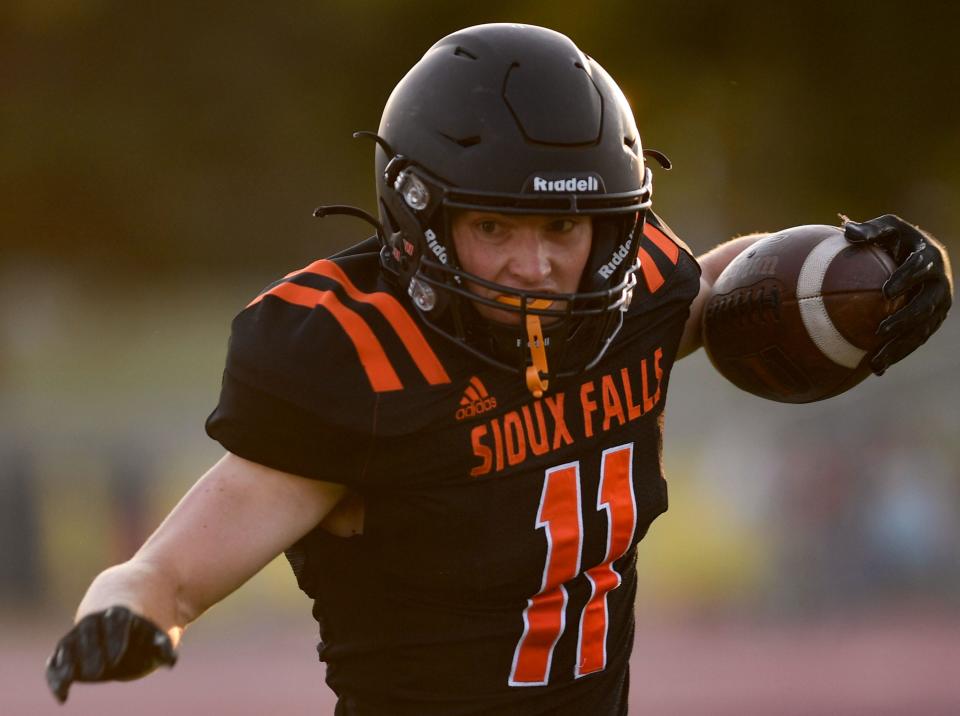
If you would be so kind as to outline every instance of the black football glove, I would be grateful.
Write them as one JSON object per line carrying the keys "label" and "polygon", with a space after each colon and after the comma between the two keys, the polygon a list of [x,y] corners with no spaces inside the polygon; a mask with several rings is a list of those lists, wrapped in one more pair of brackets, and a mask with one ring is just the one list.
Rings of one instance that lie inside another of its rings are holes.
{"label": "black football glove", "polygon": [[897,267],[884,284],[883,291],[887,300],[906,295],[908,303],[880,323],[876,334],[888,340],[870,358],[871,370],[880,376],[888,367],[904,358],[925,342],[940,326],[947,314],[952,302],[952,281],[947,254],[937,241],[895,215],[888,214],[865,222],[845,221],[843,226],[846,239],[853,243],[875,243],[884,248],[897,263]]}
{"label": "black football glove", "polygon": [[46,678],[51,691],[60,703],[65,702],[71,684],[75,681],[89,682],[134,679],[145,675],[161,665],[172,667],[177,659],[177,654],[169,637],[151,622],[120,605],[85,616],[59,641],[46,666]]}

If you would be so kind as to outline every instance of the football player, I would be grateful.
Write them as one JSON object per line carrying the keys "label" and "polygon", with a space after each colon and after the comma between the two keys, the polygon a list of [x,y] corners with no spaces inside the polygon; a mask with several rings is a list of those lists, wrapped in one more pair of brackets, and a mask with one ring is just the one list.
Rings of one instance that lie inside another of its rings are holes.
{"label": "football player", "polygon": [[[73,682],[137,678],[160,665],[173,666],[182,629],[283,551],[301,587],[314,601],[328,683],[339,697],[336,714],[626,714],[629,659],[633,641],[637,544],[668,503],[660,456],[663,411],[673,362],[699,346],[702,305],[720,271],[757,236],[730,241],[697,260],[651,208],[652,176],[639,135],[629,105],[610,75],[562,34],[538,27],[497,24],[468,28],[442,39],[402,78],[386,105],[375,141],[378,218],[349,207],[322,207],[318,213],[350,212],[375,225],[376,236],[332,258],[317,261],[271,285],[240,312],[233,324],[220,401],[206,428],[228,451],[195,485],[132,559],[97,576],[79,606],[77,624],[57,645],[46,670],[50,688],[62,702]],[[890,294],[912,293],[914,300],[881,327],[891,339],[873,358],[877,373],[915,348],[938,326],[950,304],[949,273],[939,244],[893,216],[846,227],[850,240],[886,242],[901,264],[886,286]]]}

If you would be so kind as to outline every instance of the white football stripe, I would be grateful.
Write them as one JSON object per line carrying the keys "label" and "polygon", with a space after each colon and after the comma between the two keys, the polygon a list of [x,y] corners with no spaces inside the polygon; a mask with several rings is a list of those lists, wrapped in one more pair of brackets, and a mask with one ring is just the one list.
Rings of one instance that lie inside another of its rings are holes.
{"label": "white football stripe", "polygon": [[853,369],[859,364],[867,352],[848,342],[836,328],[828,314],[821,293],[824,277],[831,262],[841,251],[850,245],[841,233],[821,242],[809,253],[800,270],[796,291],[802,320],[811,339],[823,354],[836,364]]}

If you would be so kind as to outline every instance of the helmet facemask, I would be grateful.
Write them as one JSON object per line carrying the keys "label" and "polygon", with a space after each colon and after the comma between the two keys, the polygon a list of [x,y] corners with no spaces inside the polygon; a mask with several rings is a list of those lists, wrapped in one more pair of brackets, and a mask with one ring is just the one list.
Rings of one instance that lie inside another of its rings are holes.
{"label": "helmet facemask", "polygon": [[[386,234],[383,255],[385,266],[398,277],[425,323],[437,332],[497,368],[521,373],[532,393],[538,398],[551,382],[569,377],[593,367],[603,356],[621,326],[636,284],[638,241],[650,203],[652,177],[646,168],[642,187],[626,196],[604,196],[602,201],[586,201],[575,195],[552,194],[548,196],[471,194],[450,186],[399,155],[387,164],[386,175],[387,191],[380,196]],[[576,292],[563,293],[528,291],[487,280],[462,268],[452,237],[452,215],[457,210],[474,210],[494,213],[557,216],[590,216],[593,223],[592,246]],[[482,317],[474,307],[478,304],[517,315],[518,323],[498,322]],[[469,283],[490,290],[495,297],[484,296],[470,290]]]}

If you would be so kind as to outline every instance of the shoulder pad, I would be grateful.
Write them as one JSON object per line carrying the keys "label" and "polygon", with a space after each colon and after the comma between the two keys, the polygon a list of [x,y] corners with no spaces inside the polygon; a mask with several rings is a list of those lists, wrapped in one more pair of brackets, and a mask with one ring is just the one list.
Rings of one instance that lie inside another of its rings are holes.
{"label": "shoulder pad", "polygon": [[331,404],[356,406],[372,405],[377,394],[401,391],[412,386],[449,384],[447,372],[414,316],[380,275],[378,254],[374,252],[319,260],[275,282],[252,301],[234,320],[226,369],[242,382],[308,409],[331,410]]}
{"label": "shoulder pad", "polygon": [[631,312],[643,311],[665,302],[674,300],[691,301],[698,291],[700,270],[692,251],[670,228],[659,216],[649,211],[638,249],[639,272]]}

